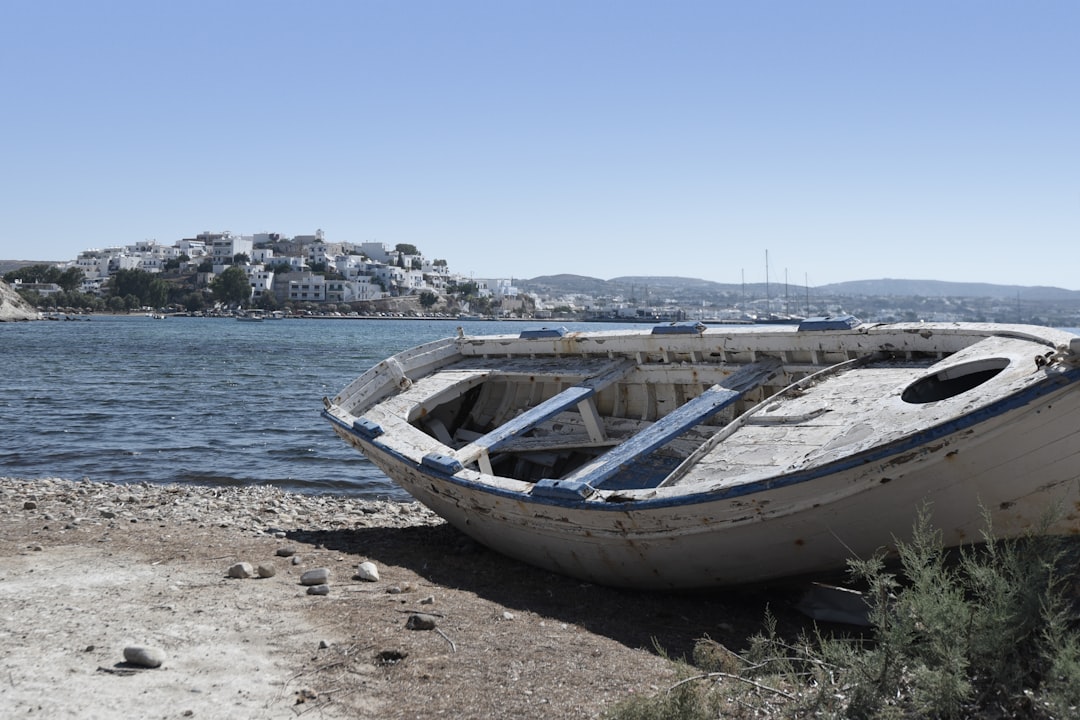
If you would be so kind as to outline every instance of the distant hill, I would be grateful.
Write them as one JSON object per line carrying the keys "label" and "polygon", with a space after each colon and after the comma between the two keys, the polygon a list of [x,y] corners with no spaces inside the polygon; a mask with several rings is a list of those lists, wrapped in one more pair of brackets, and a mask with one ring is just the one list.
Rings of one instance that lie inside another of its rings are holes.
{"label": "distant hill", "polygon": [[51,265],[56,263],[53,261],[36,261],[14,260],[0,260],[0,276],[8,272],[32,265],[39,264],[46,264]]}
{"label": "distant hill", "polygon": [[930,280],[879,279],[846,282],[825,285],[814,289],[820,293],[836,295],[891,296],[959,297],[1013,299],[1055,301],[1080,299],[1080,291],[1041,286],[1000,285],[984,283],[964,283]]}
{"label": "distant hill", "polygon": [[[623,276],[607,280],[586,276],[567,274],[561,274],[527,279],[514,279],[515,286],[526,290],[555,294],[586,294],[595,296],[614,295],[641,297],[647,295],[654,296],[675,295],[688,293],[717,294],[742,292],[742,286],[718,283],[700,279],[666,276]],[[746,285],[747,291],[756,291],[757,285]],[[760,284],[762,295],[765,286]]]}
{"label": "distant hill", "polygon": [[[727,284],[692,278],[664,276],[624,276],[606,280],[582,275],[562,274],[515,280],[515,285],[525,290],[556,294],[619,295],[641,297],[646,294],[653,297],[674,296],[689,294],[715,295],[744,293],[759,297],[769,294],[773,297],[779,297],[788,292],[794,295],[804,293],[804,286],[773,283],[766,289],[765,283]],[[1037,300],[1045,301],[1080,300],[1080,291],[1038,286],[999,285],[986,283],[964,283],[930,280],[886,279],[836,283],[808,288],[814,295],[843,296],[893,296],[956,297]]]}

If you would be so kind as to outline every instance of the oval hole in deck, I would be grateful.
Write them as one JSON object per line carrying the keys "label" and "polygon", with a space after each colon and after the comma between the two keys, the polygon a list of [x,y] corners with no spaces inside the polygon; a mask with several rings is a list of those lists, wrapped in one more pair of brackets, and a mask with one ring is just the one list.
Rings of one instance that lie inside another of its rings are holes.
{"label": "oval hole in deck", "polygon": [[907,387],[902,394],[902,400],[909,403],[920,404],[938,401],[954,397],[975,388],[993,378],[1009,365],[1008,358],[987,358],[952,366],[918,380]]}

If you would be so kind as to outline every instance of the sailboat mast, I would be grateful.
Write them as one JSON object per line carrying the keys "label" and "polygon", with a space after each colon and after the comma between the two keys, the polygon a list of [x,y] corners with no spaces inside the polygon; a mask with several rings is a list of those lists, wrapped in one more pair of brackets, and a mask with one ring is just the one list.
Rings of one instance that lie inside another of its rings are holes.
{"label": "sailboat mast", "polygon": [[769,273],[768,250],[765,251],[766,295],[766,313],[771,315],[771,299],[769,281]]}

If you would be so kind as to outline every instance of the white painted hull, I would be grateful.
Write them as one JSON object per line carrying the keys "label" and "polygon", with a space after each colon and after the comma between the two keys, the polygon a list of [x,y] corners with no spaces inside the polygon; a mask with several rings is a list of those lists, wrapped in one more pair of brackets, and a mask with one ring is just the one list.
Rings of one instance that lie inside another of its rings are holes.
{"label": "white painted hull", "polygon": [[[860,444],[815,420],[802,420],[781,433],[767,428],[755,430],[786,438],[796,431],[849,444],[830,454],[813,445],[814,461],[795,454],[781,465],[743,471],[740,481],[692,476],[712,458],[719,469],[728,467],[724,454],[740,449],[737,429],[686,472],[689,481],[630,491],[598,492],[588,497],[535,496],[527,483],[499,480],[473,468],[451,472],[419,462],[391,437],[367,438],[342,420],[360,417],[329,408],[335,430],[417,499],[478,542],[533,565],[602,584],[650,588],[682,588],[737,584],[843,569],[848,559],[868,556],[909,535],[918,509],[925,505],[948,546],[981,540],[989,517],[995,536],[1005,537],[1031,532],[1080,533],[1080,373],[1066,353],[1048,384],[1044,369],[1036,377],[1017,359],[994,380],[1013,394],[974,401],[965,397],[899,408],[891,421],[899,430],[879,429]],[[862,411],[838,410],[842,424],[858,425],[880,403],[871,397]],[[389,427],[392,417],[379,414],[377,399],[362,409]],[[814,395],[812,390],[790,401],[792,407]],[[1006,356],[1016,348],[1003,345],[995,353]],[[829,402],[850,402],[834,393]]]}

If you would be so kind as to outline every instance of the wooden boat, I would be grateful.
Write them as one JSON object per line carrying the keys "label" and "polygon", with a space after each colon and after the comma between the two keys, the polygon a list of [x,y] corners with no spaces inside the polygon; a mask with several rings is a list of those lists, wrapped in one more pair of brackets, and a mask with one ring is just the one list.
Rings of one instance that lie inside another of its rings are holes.
{"label": "wooden boat", "polygon": [[1080,336],[1036,326],[959,323],[865,324],[845,317],[807,319],[797,329],[726,327],[681,322],[645,329],[574,332],[547,328],[508,335],[459,337],[424,344],[378,363],[325,403],[325,415],[338,433],[407,491],[476,541],[531,564],[600,584],[652,588],[684,588],[736,584],[843,569],[849,558],[865,557],[910,535],[916,512],[925,506],[947,545],[981,541],[988,517],[997,537],[1080,531]]}

